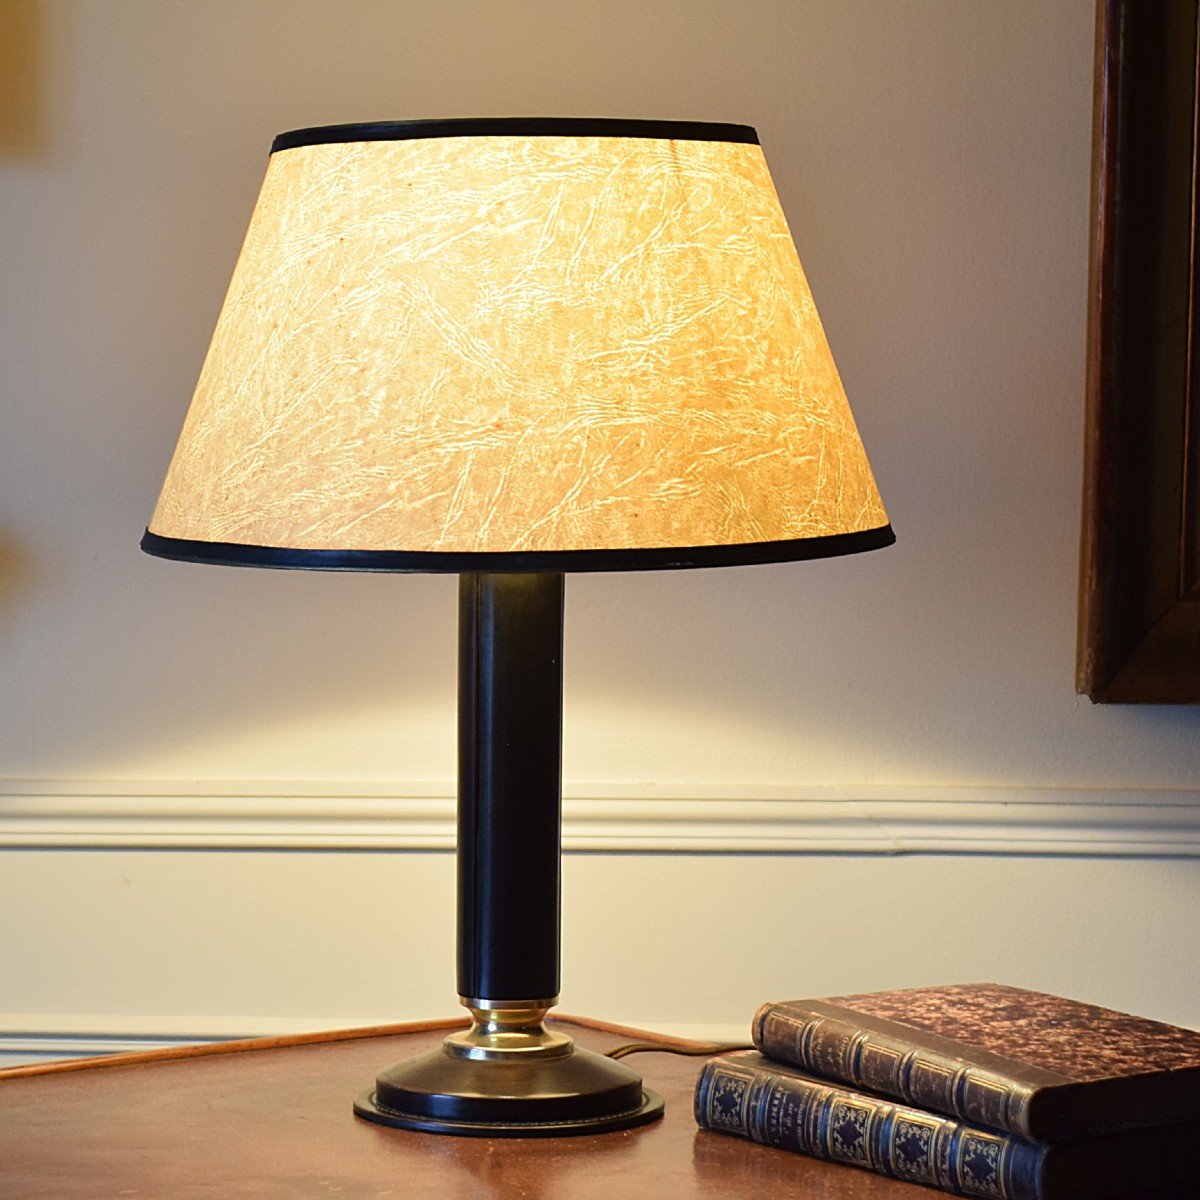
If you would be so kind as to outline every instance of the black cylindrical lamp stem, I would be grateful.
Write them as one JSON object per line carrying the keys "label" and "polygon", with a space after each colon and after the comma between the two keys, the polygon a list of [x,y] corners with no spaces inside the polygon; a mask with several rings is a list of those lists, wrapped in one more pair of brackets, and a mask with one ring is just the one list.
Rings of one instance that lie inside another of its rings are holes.
{"label": "black cylindrical lamp stem", "polygon": [[466,1000],[553,1002],[559,991],[563,575],[554,573],[510,574],[462,574],[459,609],[458,994]]}
{"label": "black cylindrical lamp stem", "polygon": [[355,1102],[355,1112],[375,1123],[425,1131],[476,1136],[561,1136],[630,1128],[659,1118],[664,1103],[628,1065],[574,1045],[570,1036],[543,1021],[559,990],[563,575],[558,573],[469,573],[460,578],[458,894],[458,992],[473,1018],[469,1029],[448,1034],[440,1048],[387,1067]]}

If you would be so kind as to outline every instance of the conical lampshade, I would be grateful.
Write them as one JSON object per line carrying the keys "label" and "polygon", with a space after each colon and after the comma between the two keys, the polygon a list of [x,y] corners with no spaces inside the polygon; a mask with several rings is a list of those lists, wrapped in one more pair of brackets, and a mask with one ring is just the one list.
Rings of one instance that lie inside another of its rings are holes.
{"label": "conical lampshade", "polygon": [[265,565],[402,570],[573,570],[714,565],[823,556],[889,544],[892,534],[757,137],[746,126],[673,122],[511,119],[340,126],[283,134],[275,142],[259,199],[144,546],[167,557]]}

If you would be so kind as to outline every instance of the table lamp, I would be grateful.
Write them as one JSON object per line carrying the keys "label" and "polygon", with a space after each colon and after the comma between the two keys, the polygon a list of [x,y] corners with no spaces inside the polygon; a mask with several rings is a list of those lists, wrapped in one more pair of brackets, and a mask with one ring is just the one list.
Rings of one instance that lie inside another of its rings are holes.
{"label": "table lamp", "polygon": [[458,993],[473,1022],[435,1051],[385,1069],[354,1104],[359,1115],[386,1125],[466,1135],[552,1136],[632,1127],[660,1116],[663,1103],[626,1064],[581,1049],[543,1020],[558,998],[563,594],[565,572],[711,567],[831,556],[883,547],[894,540],[754,129],[743,125],[668,121],[504,118],[371,123],[296,130],[275,138],[262,190],[142,549],[186,562],[312,569],[459,573]]}

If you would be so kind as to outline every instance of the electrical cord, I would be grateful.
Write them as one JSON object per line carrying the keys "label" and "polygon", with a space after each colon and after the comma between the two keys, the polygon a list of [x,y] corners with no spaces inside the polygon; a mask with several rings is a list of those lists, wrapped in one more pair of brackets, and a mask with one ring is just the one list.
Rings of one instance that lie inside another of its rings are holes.
{"label": "electrical cord", "polygon": [[614,1059],[619,1059],[631,1054],[652,1052],[667,1053],[689,1056],[707,1056],[741,1050],[751,1050],[756,1048],[751,1043],[721,1042],[697,1043],[687,1046],[667,1045],[651,1042],[633,1042],[621,1045],[607,1052],[605,1056]]}

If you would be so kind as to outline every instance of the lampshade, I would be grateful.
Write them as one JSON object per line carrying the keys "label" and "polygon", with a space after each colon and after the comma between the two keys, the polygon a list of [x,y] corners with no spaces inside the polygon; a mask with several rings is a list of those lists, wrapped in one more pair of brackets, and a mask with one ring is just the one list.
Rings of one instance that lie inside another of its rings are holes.
{"label": "lampshade", "polygon": [[894,540],[755,131],[747,126],[681,122],[513,119],[362,124],[296,131],[276,138],[261,192],[144,546],[165,557],[263,565],[399,570],[607,570],[789,560],[879,547]]}

